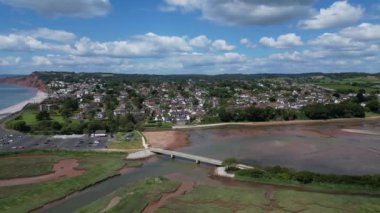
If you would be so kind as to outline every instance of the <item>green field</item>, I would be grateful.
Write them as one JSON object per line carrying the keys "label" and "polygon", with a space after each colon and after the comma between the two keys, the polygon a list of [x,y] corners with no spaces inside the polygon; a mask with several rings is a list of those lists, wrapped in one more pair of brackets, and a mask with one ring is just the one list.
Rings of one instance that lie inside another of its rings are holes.
{"label": "green field", "polygon": [[[25,171],[19,171],[16,167],[2,177],[12,177],[33,175],[42,174],[50,169],[56,160],[61,159],[78,159],[80,164],[79,168],[87,171],[81,176],[69,178],[63,178],[42,183],[7,187],[0,187],[0,212],[13,212],[11,213],[24,212],[39,207],[48,202],[62,197],[68,194],[72,193],[118,173],[117,170],[125,165],[125,154],[113,153],[80,152],[50,151],[36,151],[11,155],[16,157],[34,155],[41,155],[33,160],[23,159],[19,162],[13,161],[15,167],[22,165]],[[2,163],[0,166],[0,172],[13,166],[9,163]],[[7,160],[8,154],[1,154],[0,161]]]}
{"label": "green field", "polygon": [[[33,110],[24,110],[21,115],[21,119],[19,120],[22,120],[26,122],[26,124],[32,126],[37,124],[38,120],[36,119],[37,111]],[[64,124],[65,122],[63,116],[56,114],[52,114],[50,118],[51,118],[52,121],[56,121],[61,124]]]}
{"label": "green field", "polygon": [[[78,130],[80,124],[78,120],[71,119],[65,118],[57,111],[53,111],[49,113],[49,119],[40,120],[36,119],[39,112],[36,105],[30,105],[17,115],[5,122],[5,126],[9,129],[11,129],[27,133],[38,135],[66,134],[68,130],[70,134],[74,131],[80,131],[75,133],[79,134],[82,133],[82,130]],[[15,127],[15,123],[24,123],[24,128]]]}
{"label": "green field", "polygon": [[113,139],[112,140],[110,146],[109,144],[109,148],[114,149],[140,149],[144,148],[142,144],[142,141],[141,136],[137,131],[133,131],[129,133],[127,133],[119,132],[115,134]]}
{"label": "green field", "polygon": [[146,205],[159,199],[162,193],[174,191],[179,185],[177,182],[170,181],[164,178],[155,177],[157,178],[148,178],[143,181],[137,182],[139,183],[130,184],[122,188],[120,188],[112,193],[78,210],[77,213],[81,213],[106,212],[140,212],[144,209]]}
{"label": "green field", "polygon": [[375,92],[379,92],[380,90],[380,79],[379,77],[371,76],[367,76],[363,77],[356,77],[339,79],[333,79],[329,77],[318,78],[315,82],[317,84],[323,87],[336,90],[337,92],[346,93],[357,93],[360,89],[364,89],[368,93]]}

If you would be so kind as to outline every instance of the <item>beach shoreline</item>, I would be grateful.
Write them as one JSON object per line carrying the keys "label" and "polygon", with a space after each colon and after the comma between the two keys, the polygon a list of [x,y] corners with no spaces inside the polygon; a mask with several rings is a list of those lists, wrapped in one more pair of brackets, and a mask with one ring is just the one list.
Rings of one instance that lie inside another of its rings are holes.
{"label": "beach shoreline", "polygon": [[219,123],[209,124],[189,125],[177,126],[173,126],[172,130],[200,129],[215,128],[229,126],[248,126],[246,127],[253,126],[272,126],[293,125],[297,125],[318,124],[325,124],[334,123],[351,122],[372,121],[380,120],[380,116],[373,116],[375,117],[357,118],[340,118],[336,119],[318,120],[304,120],[282,121],[278,121],[256,122],[235,122]]}
{"label": "beach shoreline", "polygon": [[26,105],[30,104],[34,104],[43,102],[44,100],[48,98],[48,94],[40,90],[38,90],[35,96],[29,99],[18,103],[6,108],[2,109],[0,109],[0,120],[1,120],[9,116],[22,110]]}

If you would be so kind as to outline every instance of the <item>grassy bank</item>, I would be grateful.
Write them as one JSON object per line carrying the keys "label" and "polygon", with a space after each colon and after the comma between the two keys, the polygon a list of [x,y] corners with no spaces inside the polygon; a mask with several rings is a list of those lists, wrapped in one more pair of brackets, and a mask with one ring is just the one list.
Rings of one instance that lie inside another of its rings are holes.
{"label": "grassy bank", "polygon": [[44,156],[40,157],[36,155],[35,157],[31,156],[27,158],[23,159],[17,158],[18,157],[12,158],[0,157],[0,168],[1,172],[0,175],[0,179],[5,179],[16,178],[36,176],[47,174],[52,172],[53,166],[61,158],[57,156]]}
{"label": "grassy bank", "polygon": [[[87,171],[81,176],[70,178],[62,178],[50,181],[44,183],[5,187],[0,187],[0,212],[25,212],[43,205],[44,204],[65,196],[116,174],[117,174],[117,170],[123,166],[125,162],[124,160],[125,154],[113,153],[78,152],[58,151],[55,152],[51,151],[37,151],[35,152],[31,151],[26,153],[21,153],[1,154],[0,159],[11,156],[18,157],[30,155],[41,155],[46,157],[41,157],[35,158],[34,162],[35,164],[30,164],[30,170],[39,170],[42,172],[46,171],[46,161],[60,159],[78,159],[80,164],[79,168]],[[8,172],[7,177],[18,175],[17,172],[14,174]],[[39,164],[37,159],[41,159],[42,167],[38,168]],[[0,167],[1,172],[5,169]],[[29,159],[22,159],[26,161]],[[12,166],[8,164],[7,167]]]}
{"label": "grassy bank", "polygon": [[116,133],[109,146],[109,148],[114,149],[143,149],[142,140],[140,134],[139,135],[137,131],[133,131],[128,133],[120,132]]}
{"label": "grassy bank", "polygon": [[220,186],[198,185],[192,192],[176,198],[162,207],[156,212],[184,212],[182,213],[191,212],[259,212],[261,209],[260,205],[265,205],[266,202],[263,190],[259,189],[243,188]]}
{"label": "grassy bank", "polygon": [[156,177],[157,178],[149,178],[143,181],[128,185],[115,191],[108,195],[78,210],[77,213],[82,213],[103,212],[140,212],[150,203],[155,201],[159,199],[162,193],[174,191],[178,187],[179,183]]}
{"label": "grassy bank", "polygon": [[323,174],[306,171],[298,171],[291,169],[278,166],[273,167],[257,167],[254,169],[239,170],[235,172],[235,178],[238,180],[249,181],[253,181],[262,183],[266,183],[289,186],[300,186],[304,188],[319,190],[325,190],[344,191],[353,192],[376,193],[380,193],[380,175],[365,175],[361,176],[347,175]]}
{"label": "grassy bank", "polygon": [[189,212],[193,213],[198,212],[272,212],[360,212],[380,212],[380,198],[373,198],[360,196],[338,195],[333,195],[309,192],[302,192],[278,189],[253,188],[247,187],[243,188],[239,187],[198,185],[192,192],[173,199],[157,211],[162,213],[167,212],[181,212],[185,213]]}

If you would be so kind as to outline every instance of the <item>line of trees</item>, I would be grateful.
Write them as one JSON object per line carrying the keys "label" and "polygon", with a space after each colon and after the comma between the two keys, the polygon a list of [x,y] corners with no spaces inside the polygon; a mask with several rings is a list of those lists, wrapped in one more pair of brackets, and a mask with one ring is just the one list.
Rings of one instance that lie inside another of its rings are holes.
{"label": "line of trees", "polygon": [[310,119],[323,119],[344,118],[350,118],[357,117],[361,118],[365,117],[365,109],[357,103],[351,102],[352,101],[348,101],[337,104],[319,104],[321,103],[313,104],[309,105],[302,108],[301,111]]}
{"label": "line of trees", "polygon": [[262,121],[279,120],[295,120],[297,117],[297,113],[295,110],[281,109],[276,109],[269,107],[264,108],[248,107],[250,108],[231,110],[227,110],[223,108],[219,110],[218,114],[220,121],[225,122],[236,122],[249,121],[253,122],[258,121],[258,122]]}
{"label": "line of trees", "polygon": [[240,170],[235,173],[238,177],[247,177],[255,179],[270,180],[270,179],[274,180],[283,181],[289,182],[289,181],[293,182],[295,181],[302,184],[320,183],[335,184],[356,185],[373,187],[380,188],[380,175],[365,175],[361,176],[347,175],[327,174],[323,174],[307,171],[298,171],[291,169],[278,166],[272,167],[265,167],[261,168],[257,167],[254,169]]}

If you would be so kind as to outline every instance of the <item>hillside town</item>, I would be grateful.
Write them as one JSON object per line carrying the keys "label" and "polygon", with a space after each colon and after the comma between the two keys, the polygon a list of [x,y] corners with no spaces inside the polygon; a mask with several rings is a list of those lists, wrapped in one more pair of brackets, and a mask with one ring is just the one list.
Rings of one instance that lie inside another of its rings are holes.
{"label": "hillside town", "polygon": [[340,94],[335,94],[333,90],[310,83],[292,81],[285,79],[234,80],[228,81],[207,81],[203,79],[188,79],[184,81],[167,81],[143,83],[136,81],[131,81],[127,83],[118,84],[114,86],[110,85],[104,79],[89,77],[77,82],[57,80],[52,80],[47,84],[50,94],[50,99],[43,104],[52,108],[60,99],[71,98],[78,100],[80,110],[73,115],[76,120],[91,119],[106,119],[110,116],[125,116],[129,114],[155,121],[168,122],[179,124],[186,124],[195,121],[201,121],[204,116],[212,110],[222,107],[229,109],[240,109],[254,106],[258,108],[271,107],[277,109],[290,109],[297,110],[307,105],[315,103],[327,104],[340,102],[356,96],[356,93]]}

